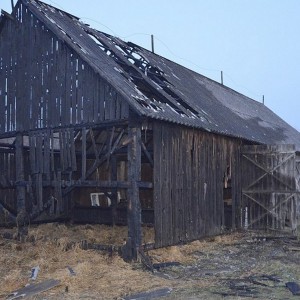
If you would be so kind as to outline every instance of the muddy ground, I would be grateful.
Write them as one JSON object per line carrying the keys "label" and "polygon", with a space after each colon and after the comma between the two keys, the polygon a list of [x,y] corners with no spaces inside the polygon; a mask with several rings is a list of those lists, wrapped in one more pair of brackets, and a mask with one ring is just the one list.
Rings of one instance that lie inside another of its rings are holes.
{"label": "muddy ground", "polygon": [[[165,262],[178,262],[175,266],[162,267],[151,272],[143,263],[126,263],[114,252],[106,252],[94,250],[84,250],[79,246],[82,240],[94,243],[122,245],[126,234],[126,228],[115,228],[98,225],[85,225],[45,224],[30,227],[27,240],[23,243],[7,238],[13,236],[17,229],[0,229],[0,299],[12,299],[11,293],[29,284],[36,284],[49,279],[59,280],[59,285],[47,291],[39,293],[28,299],[130,299],[130,295],[134,295],[141,292],[152,291],[165,292],[167,287],[171,293],[158,299],[247,299],[251,298],[262,299],[300,299],[300,296],[294,296],[286,287],[286,282],[296,282],[300,284],[300,240],[257,232],[239,232],[196,241],[189,244],[153,250],[147,253],[156,267]],[[144,228],[145,242],[153,242],[153,229]],[[31,269],[38,266],[39,270],[36,281],[31,279]],[[138,299],[151,299],[146,297]]]}

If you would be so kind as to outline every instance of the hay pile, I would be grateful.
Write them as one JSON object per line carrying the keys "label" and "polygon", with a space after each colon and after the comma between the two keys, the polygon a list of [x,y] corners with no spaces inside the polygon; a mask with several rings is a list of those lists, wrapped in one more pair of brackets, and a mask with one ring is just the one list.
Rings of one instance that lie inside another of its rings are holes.
{"label": "hay pile", "polygon": [[[0,291],[0,298],[4,298],[7,294],[24,286],[30,282],[30,274],[33,267],[39,266],[40,270],[36,282],[41,282],[47,279],[57,279],[61,280],[61,285],[37,296],[35,299],[88,299],[119,299],[123,296],[149,290],[165,287],[188,287],[191,283],[163,278],[144,270],[142,264],[127,264],[116,253],[110,254],[92,250],[82,250],[76,242],[86,240],[93,243],[122,245],[127,235],[127,227],[112,227],[101,225],[80,225],[44,224],[29,228],[29,235],[26,243],[20,243],[15,240],[7,240],[0,237],[0,276],[1,280]],[[239,235],[227,237],[217,237],[213,240],[196,241],[186,245],[153,250],[149,252],[154,262],[178,261],[184,264],[191,263],[195,260],[193,253],[200,250],[205,251],[211,250],[213,246],[223,243],[230,243],[237,239]],[[152,228],[144,228],[144,242],[153,242],[154,233]],[[77,275],[71,276],[68,266],[72,268]],[[67,246],[73,241],[72,247]],[[204,280],[201,284],[208,285]],[[0,232],[7,231],[1,228]],[[12,232],[17,231],[13,228]]]}
{"label": "hay pile", "polygon": [[195,262],[198,258],[198,256],[192,255],[198,251],[209,252],[218,251],[221,245],[225,246],[226,245],[230,245],[235,243],[242,237],[241,233],[237,232],[229,235],[223,235],[214,237],[210,237],[202,240],[198,240],[185,245],[173,246],[153,250],[148,252],[153,259],[155,263],[170,261],[174,261],[179,262],[183,264],[191,264]]}
{"label": "hay pile", "polygon": [[[113,227],[104,225],[70,225],[55,223],[49,223],[47,224],[43,224],[36,226],[31,227],[29,231],[29,239],[36,240],[45,240],[56,241],[62,245],[66,242],[70,241],[75,242],[79,242],[85,240],[91,243],[99,244],[112,245],[123,245],[123,244],[127,237],[127,232],[128,230],[126,226],[117,226]],[[149,227],[143,227],[143,243],[154,243],[154,229]]]}
{"label": "hay pile", "polygon": [[[40,270],[38,275],[37,282],[52,278],[61,280],[61,285],[47,292],[47,300],[52,298],[77,299],[85,295],[90,299],[113,299],[136,292],[145,291],[145,281],[148,289],[166,286],[165,280],[154,276],[150,273],[143,271],[141,267],[126,263],[116,254],[111,255],[90,250],[83,250],[79,248],[79,244],[74,243],[84,240],[94,243],[122,245],[127,235],[127,227],[112,227],[100,225],[93,225],[69,226],[62,224],[44,224],[30,228],[26,243],[20,243],[15,240],[6,240],[0,237],[0,277],[2,281],[0,288],[0,298],[24,286],[31,281],[29,279],[32,267],[39,266]],[[149,243],[153,238],[153,228],[144,228],[144,235]],[[77,276],[71,276],[67,266],[71,267]],[[73,247],[69,247],[70,242],[73,242]],[[17,231],[14,228],[11,232]],[[1,230],[6,232],[9,230]]]}

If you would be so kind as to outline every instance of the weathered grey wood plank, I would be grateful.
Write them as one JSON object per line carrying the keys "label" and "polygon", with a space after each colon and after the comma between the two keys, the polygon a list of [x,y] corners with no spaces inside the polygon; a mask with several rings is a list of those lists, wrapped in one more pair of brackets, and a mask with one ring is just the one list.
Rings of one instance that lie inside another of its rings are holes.
{"label": "weathered grey wood plank", "polygon": [[52,279],[48,279],[40,283],[34,284],[29,285],[23,288],[17,290],[8,295],[8,300],[12,300],[21,298],[23,299],[31,297],[38,294],[42,292],[44,292],[59,285],[61,281]]}
{"label": "weathered grey wood plank", "polygon": [[128,137],[133,140],[128,146],[128,179],[131,185],[131,187],[127,190],[128,202],[127,210],[128,228],[128,247],[131,251],[132,259],[137,259],[139,249],[142,243],[141,220],[141,207],[139,195],[139,191],[138,182],[141,178],[141,130],[138,126],[136,127],[128,127]]}

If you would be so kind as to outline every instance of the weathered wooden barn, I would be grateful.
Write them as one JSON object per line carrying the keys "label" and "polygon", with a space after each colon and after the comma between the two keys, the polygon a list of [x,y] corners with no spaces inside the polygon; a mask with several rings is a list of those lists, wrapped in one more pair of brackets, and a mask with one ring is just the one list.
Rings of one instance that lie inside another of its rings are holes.
{"label": "weathered wooden barn", "polygon": [[220,233],[225,228],[258,228],[280,230],[287,228],[295,232],[297,224],[300,164],[300,133],[285,122],[264,105],[214,81],[134,44],[93,29],[73,15],[36,0],[19,0],[11,14],[2,11],[0,25],[0,199],[2,225],[14,220],[20,214],[26,212],[32,222],[61,220],[122,225],[128,225],[128,245],[134,257],[141,244],[141,225],[154,225],[156,246],[172,245]]}

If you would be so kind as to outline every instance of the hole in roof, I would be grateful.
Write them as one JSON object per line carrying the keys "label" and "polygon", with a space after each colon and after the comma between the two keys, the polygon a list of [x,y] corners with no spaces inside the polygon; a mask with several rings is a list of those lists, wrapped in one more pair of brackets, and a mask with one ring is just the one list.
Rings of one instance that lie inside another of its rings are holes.
{"label": "hole in roof", "polygon": [[130,61],[133,65],[135,62],[133,59],[129,58],[128,57],[128,61]]}
{"label": "hole in roof", "polygon": [[96,42],[97,45],[99,45],[103,46],[95,36],[90,33],[88,33],[89,37],[95,42]]}
{"label": "hole in roof", "polygon": [[[160,99],[160,102],[168,105],[172,110],[181,116],[185,116],[191,118],[199,118],[198,112],[181,98],[175,90],[173,90],[173,85],[169,82],[164,73],[159,67],[150,64],[150,62],[142,55],[134,44],[122,42],[115,38],[103,33],[97,32],[88,28],[83,29],[89,36],[99,47],[103,51],[117,63],[124,71],[122,74],[127,80],[135,85],[137,90],[145,96],[150,101],[154,98]],[[138,101],[139,105],[143,107],[149,107],[149,103],[145,104],[144,102]],[[131,64],[129,65],[124,61],[124,57]],[[114,45],[114,49],[112,49],[112,44]]]}
{"label": "hole in roof", "polygon": [[136,59],[140,60],[144,60],[144,58],[142,56],[135,52],[130,53],[132,54],[132,57],[133,55]]}
{"label": "hole in roof", "polygon": [[119,45],[115,44],[115,47],[120,51],[124,54],[122,55],[126,55],[126,53]]}

